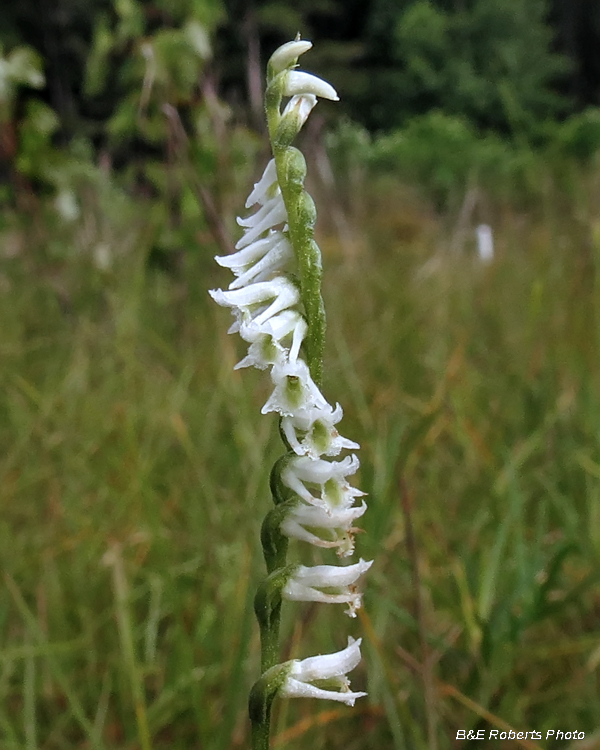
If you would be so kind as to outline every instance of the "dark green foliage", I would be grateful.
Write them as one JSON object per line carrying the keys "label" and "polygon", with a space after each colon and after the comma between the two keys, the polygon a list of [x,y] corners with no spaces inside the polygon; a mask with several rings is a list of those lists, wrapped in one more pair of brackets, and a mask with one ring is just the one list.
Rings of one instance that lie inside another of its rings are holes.
{"label": "dark green foliage", "polygon": [[567,67],[566,61],[551,50],[552,32],[545,22],[546,0],[477,0],[447,9],[433,0],[418,0],[392,8],[383,2],[380,16],[376,5],[371,20],[367,43],[369,67],[363,74],[372,82],[361,101],[365,107],[360,118],[370,128],[384,129],[402,124],[407,117],[439,108],[450,114],[465,116],[479,126],[510,132],[530,132],[539,120],[554,117],[567,107],[552,88]]}

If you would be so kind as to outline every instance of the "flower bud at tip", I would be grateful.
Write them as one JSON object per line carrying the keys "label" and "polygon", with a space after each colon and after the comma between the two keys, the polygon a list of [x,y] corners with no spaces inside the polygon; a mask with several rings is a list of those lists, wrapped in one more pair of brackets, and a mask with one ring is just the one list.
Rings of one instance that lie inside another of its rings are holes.
{"label": "flower bud at tip", "polygon": [[274,72],[277,73],[296,64],[298,57],[312,48],[312,42],[305,40],[298,40],[283,44],[271,56],[269,63]]}

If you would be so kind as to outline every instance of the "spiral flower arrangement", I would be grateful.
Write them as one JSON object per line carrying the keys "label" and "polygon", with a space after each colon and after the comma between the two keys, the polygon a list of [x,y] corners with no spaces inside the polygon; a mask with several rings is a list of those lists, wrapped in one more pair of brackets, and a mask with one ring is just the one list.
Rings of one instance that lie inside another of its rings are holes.
{"label": "spiral flower arrangement", "polygon": [[[321,292],[321,255],[313,236],[316,214],[314,203],[304,188],[306,164],[302,153],[291,145],[320,97],[335,101],[339,98],[331,85],[312,74],[296,70],[298,57],[311,49],[312,43],[298,38],[276,49],[268,64],[265,104],[273,156],[246,201],[246,208],[258,207],[249,217],[237,219],[244,231],[234,254],[215,258],[220,265],[229,268],[236,277],[227,291],[214,290],[209,293],[218,304],[231,308],[235,319],[228,332],[237,332],[249,346],[247,354],[235,368],[254,367],[270,371],[273,390],[261,412],[279,414],[281,436],[287,451],[273,466],[270,483],[274,506],[265,519],[260,533],[268,575],[257,590],[255,609],[261,633],[262,675],[249,694],[253,750],[269,750],[271,705],[275,696],[323,698],[352,704],[366,693],[351,691],[347,675],[360,661],[360,641],[349,638],[347,647],[336,653],[278,663],[280,613],[283,600],[347,604],[347,614],[354,618],[362,600],[356,582],[373,564],[362,560],[352,565],[318,565],[310,567],[287,562],[288,543],[291,538],[324,549],[335,549],[340,558],[346,558],[354,552],[354,522],[365,513],[364,493],[350,485],[347,478],[356,472],[360,464],[355,454],[333,461],[344,450],[358,450],[358,444],[340,435],[336,427],[343,415],[341,405],[331,406],[321,393],[325,316]],[[289,98],[282,112],[282,99]]]}

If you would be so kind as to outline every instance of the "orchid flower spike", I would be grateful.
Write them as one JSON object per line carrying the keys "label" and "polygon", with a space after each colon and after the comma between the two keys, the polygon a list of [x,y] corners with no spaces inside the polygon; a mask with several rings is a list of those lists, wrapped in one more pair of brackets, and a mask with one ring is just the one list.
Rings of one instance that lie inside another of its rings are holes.
{"label": "orchid flower spike", "polygon": [[327,698],[351,705],[366,693],[351,691],[347,675],[360,661],[360,640],[348,639],[348,646],[340,652],[277,664],[279,623],[282,601],[347,604],[347,614],[354,618],[363,601],[357,584],[373,563],[362,559],[351,565],[289,565],[287,559],[289,542],[308,544],[323,551],[334,550],[341,559],[354,553],[355,522],[367,511],[362,492],[349,484],[348,478],[359,470],[359,459],[353,454],[332,461],[344,451],[357,450],[360,445],[337,432],[344,413],[340,404],[331,405],[322,393],[325,318],[320,289],[322,268],[320,252],[314,238],[316,206],[304,187],[307,165],[302,153],[291,145],[320,98],[337,102],[338,94],[330,84],[315,75],[296,69],[298,58],[313,46],[299,37],[276,50],[269,61],[265,105],[273,155],[244,203],[250,214],[236,220],[242,231],[233,254],[215,257],[219,266],[230,269],[234,277],[226,291],[216,289],[209,292],[217,304],[231,309],[234,319],[228,333],[239,333],[249,350],[234,368],[254,367],[269,371],[272,390],[260,413],[276,413],[287,453],[277,461],[270,475],[274,506],[263,523],[261,537],[268,575],[259,587],[254,604],[261,634],[261,675],[251,690],[252,750],[268,750],[270,713],[274,696]]}

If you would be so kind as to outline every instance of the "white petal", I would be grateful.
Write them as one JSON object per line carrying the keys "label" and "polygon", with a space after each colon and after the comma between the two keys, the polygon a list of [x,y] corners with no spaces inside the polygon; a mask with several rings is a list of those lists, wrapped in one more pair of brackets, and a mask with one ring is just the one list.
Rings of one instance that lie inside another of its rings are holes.
{"label": "white petal", "polygon": [[238,288],[244,286],[250,282],[260,280],[272,274],[282,270],[294,257],[294,253],[291,245],[285,236],[281,235],[281,240],[276,244],[257,262],[242,274],[230,285],[230,289]]}
{"label": "white petal", "polygon": [[358,469],[360,464],[358,458],[354,455],[347,457],[341,461],[335,462],[331,462],[320,459],[316,460],[306,457],[300,457],[293,459],[288,466],[285,473],[286,475],[293,472],[297,479],[323,485],[329,480],[333,478],[338,479],[354,474]]}
{"label": "white petal", "polygon": [[339,566],[323,565],[310,567],[298,566],[292,577],[287,580],[282,592],[285,599],[296,601],[311,601],[325,603],[345,603],[349,605],[346,613],[352,617],[356,617],[356,611],[362,607],[362,594],[357,591],[355,584],[359,577],[371,567],[372,561],[368,563],[361,559],[359,563],[349,566]]}
{"label": "white petal", "polygon": [[359,562],[355,564],[347,566],[325,565],[320,565],[308,567],[300,565],[294,573],[291,580],[299,582],[307,586],[316,587],[337,588],[343,586],[347,586],[357,581],[359,577],[369,570],[373,561],[366,562],[361,558]]}
{"label": "white petal", "polygon": [[321,655],[293,661],[289,674],[290,676],[305,682],[311,682],[317,680],[324,680],[342,676],[353,670],[360,662],[361,658],[360,649],[361,639],[355,640],[349,637],[347,647],[341,651],[331,654]]}
{"label": "white petal", "polygon": [[[270,281],[259,282],[243,288],[225,292],[221,290],[210,290],[209,293],[218,304],[231,307],[240,311],[237,322],[232,325],[229,332],[237,331],[240,321],[250,323],[253,314],[255,323],[260,326],[272,316],[297,303],[299,299],[299,293],[295,285],[285,277],[279,277]],[[262,304],[272,299],[275,300],[269,305]],[[258,310],[254,309],[258,306]]]}
{"label": "white petal", "polygon": [[364,514],[367,508],[366,504],[363,500],[360,506],[332,511],[326,508],[300,503],[291,510],[283,523],[286,523],[288,519],[292,519],[297,523],[313,528],[334,529],[349,530],[353,522]]}
{"label": "white petal", "polygon": [[236,222],[237,220],[238,225],[247,228],[251,228],[264,221],[264,218],[283,202],[282,194],[278,194],[269,199],[258,209],[253,213],[246,217],[237,217]]}
{"label": "white petal", "polygon": [[295,63],[298,57],[308,51],[312,46],[312,42],[305,40],[298,40],[286,43],[279,47],[272,55],[269,62],[275,72],[279,72]]}
{"label": "white petal", "polygon": [[302,330],[306,328],[306,324],[301,314],[295,310],[286,309],[271,318],[261,325],[257,325],[255,321],[247,323],[242,323],[240,327],[240,335],[245,341],[252,342],[256,341],[260,336],[266,334],[272,336],[275,340],[280,341],[298,328]]}
{"label": "white petal", "polygon": [[252,366],[262,370],[266,369],[271,365],[284,363],[286,359],[287,350],[271,337],[263,334],[262,336],[250,345],[247,356],[234,366],[234,370]]}
{"label": "white petal", "polygon": [[271,281],[256,283],[241,289],[224,292],[221,290],[210,290],[209,293],[218,304],[225,306],[242,308],[256,305],[277,297],[283,294],[291,294],[296,288],[286,277],[279,277]]}
{"label": "white petal", "polygon": [[282,223],[287,221],[287,213],[282,199],[279,195],[278,198],[269,203],[260,209],[258,213],[269,207],[269,211],[263,214],[262,220],[250,227],[235,245],[236,250],[242,249],[259,238],[262,233]]}
{"label": "white petal", "polygon": [[312,94],[316,96],[334,101],[340,101],[336,91],[330,84],[316,76],[302,71],[293,70],[287,74],[284,91],[285,96]]}
{"label": "white petal", "polygon": [[250,208],[254,204],[258,203],[262,205],[268,200],[269,189],[273,184],[277,182],[277,176],[275,160],[271,159],[268,163],[259,182],[255,183],[254,188],[250,194],[245,204],[246,208]]}
{"label": "white petal", "polygon": [[299,300],[300,296],[297,287],[290,281],[284,277],[280,277],[270,282],[259,282],[262,283],[273,283],[276,281],[281,281],[279,290],[275,301],[265,310],[256,317],[254,321],[257,325],[261,325],[274,315],[296,304]]}
{"label": "white petal", "polygon": [[[353,533],[358,531],[351,526],[353,521],[364,514],[367,506],[364,502],[358,507],[332,511],[327,508],[307,505],[300,503],[288,512],[280,527],[281,531],[285,536],[303,541],[317,547],[329,549],[337,548],[338,555],[344,557],[351,555],[354,549],[354,542]],[[322,536],[318,534],[318,529],[322,529]]]}
{"label": "white petal", "polygon": [[[347,593],[337,594],[327,594],[315,588],[302,585],[296,581],[290,580],[286,584],[282,592],[283,597],[290,601],[308,601],[322,603],[350,603],[351,600],[360,599],[360,595]],[[355,610],[360,608],[360,602],[353,602]]]}
{"label": "white petal", "polygon": [[289,360],[291,364],[295,364],[299,355],[300,347],[306,335],[308,328],[306,321],[301,317],[295,326],[293,332],[292,345],[289,354]]}
{"label": "white petal", "polygon": [[216,256],[215,259],[220,266],[230,268],[237,275],[243,272],[249,265],[254,263],[267,254],[270,249],[285,237],[280,231],[274,231],[266,237],[256,241],[235,253],[224,256]]}

